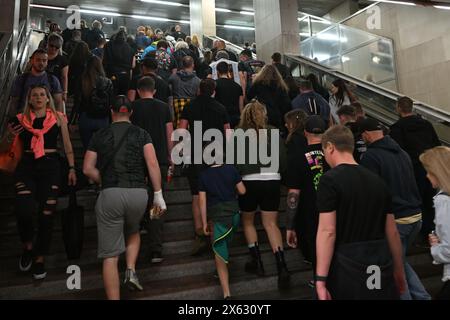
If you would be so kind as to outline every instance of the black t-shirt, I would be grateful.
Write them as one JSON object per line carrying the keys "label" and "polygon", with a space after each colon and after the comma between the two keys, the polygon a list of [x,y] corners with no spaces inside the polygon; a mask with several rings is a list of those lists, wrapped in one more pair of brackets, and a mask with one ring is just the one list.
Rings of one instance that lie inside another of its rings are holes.
{"label": "black t-shirt", "polygon": [[[199,155],[194,155],[193,150],[195,150],[194,145],[197,140],[202,141],[203,134],[209,129],[219,129],[224,135],[224,125],[229,123],[229,119],[227,113],[226,108],[214,99],[207,96],[199,96],[192,100],[189,104],[185,106],[181,115],[181,119],[187,120],[189,123],[189,129],[191,136],[191,157],[196,156],[201,159],[203,154]],[[197,138],[195,135],[194,124],[197,120],[202,122],[202,137]],[[200,149],[201,152],[203,146]]]}
{"label": "black t-shirt", "polygon": [[157,99],[162,101],[166,103],[169,103],[169,97],[171,96],[171,92],[169,87],[166,81],[164,81],[162,77],[158,75],[152,74],[143,74],[145,75],[140,75],[134,76],[130,84],[129,90],[135,90],[136,92],[136,101],[140,98],[138,93],[137,90],[137,84],[140,79],[146,76],[152,77],[155,81],[155,88],[156,92],[154,97]]}
{"label": "black t-shirt", "polygon": [[295,227],[301,226],[314,232],[317,227],[318,219],[318,212],[316,202],[316,194],[320,180],[324,173],[328,171],[329,167],[325,160],[321,144],[309,145],[302,149],[294,149],[290,148],[288,154],[288,166],[285,181],[286,186],[290,189],[296,189],[300,190],[299,204],[295,223]]}
{"label": "black t-shirt", "polygon": [[69,65],[68,58],[64,55],[58,55],[52,60],[48,60],[48,65],[46,70],[48,73],[53,75],[58,78],[59,82],[60,80],[61,87],[63,86],[62,71],[65,67]]}
{"label": "black t-shirt", "polygon": [[133,124],[147,131],[151,136],[157,157],[160,165],[168,165],[168,151],[167,142],[166,125],[172,121],[169,105],[157,99],[141,99],[133,102],[133,113],[131,117],[131,120]]}
{"label": "black t-shirt", "polygon": [[260,101],[265,104],[267,111],[268,123],[273,126],[283,131],[285,130],[284,123],[284,115],[292,109],[291,102],[289,98],[288,93],[283,90],[273,83],[269,86],[261,83],[254,83],[250,89],[247,96],[248,100],[256,98]]}
{"label": "black t-shirt", "polygon": [[[147,189],[147,185],[145,179],[147,172],[144,155],[144,147],[152,142],[150,135],[144,130],[127,122],[115,122],[109,127],[96,132],[90,142],[88,150],[97,153],[97,168],[101,168],[106,165],[106,168],[101,172],[102,184],[102,189],[113,188],[134,188]],[[111,161],[111,155],[123,136],[131,125],[131,127],[123,144]]]}
{"label": "black t-shirt", "polygon": [[132,68],[132,64],[134,56],[133,49],[125,42],[112,40],[106,44],[104,50],[104,54],[103,63],[105,67],[105,73],[110,74],[117,72],[129,72]]}
{"label": "black t-shirt", "polygon": [[177,31],[173,33],[172,34],[172,35],[175,39],[176,42],[178,39],[183,39],[184,42],[186,38],[187,37],[185,33],[181,31]]}
{"label": "black t-shirt", "polygon": [[216,92],[215,99],[223,105],[226,109],[230,118],[231,124],[230,122],[231,127],[236,126],[239,122],[240,117],[240,113],[239,104],[240,98],[243,94],[243,91],[240,85],[230,79],[221,78],[216,81]]}
{"label": "black t-shirt", "polygon": [[286,65],[280,63],[276,63],[275,66],[280,73],[283,79],[285,79],[289,76],[293,76],[292,75],[289,69]]}
{"label": "black t-shirt", "polygon": [[[59,135],[61,131],[56,123],[44,136],[44,149],[57,149],[57,143]],[[23,143],[23,150],[31,150],[31,141],[33,137],[33,134],[25,129],[19,134],[19,136]],[[46,117],[42,117],[40,118],[36,118],[33,123],[33,129],[42,129],[44,121]],[[15,126],[20,124],[19,118],[15,117],[8,122]]]}
{"label": "black t-shirt", "polygon": [[336,211],[336,245],[377,240],[385,238],[385,233],[386,215],[392,213],[391,208],[391,197],[388,189],[384,182],[376,175],[362,166],[342,164],[324,174],[320,181],[317,196],[317,206],[320,214]]}

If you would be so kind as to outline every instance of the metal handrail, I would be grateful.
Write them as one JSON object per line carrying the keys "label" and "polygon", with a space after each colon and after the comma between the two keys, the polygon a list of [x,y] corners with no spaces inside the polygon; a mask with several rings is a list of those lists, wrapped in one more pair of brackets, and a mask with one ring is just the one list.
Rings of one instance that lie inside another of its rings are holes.
{"label": "metal handrail", "polygon": [[[383,96],[392,100],[396,100],[404,95],[394,91],[385,88],[370,82],[365,81],[342,72],[319,64],[313,60],[304,57],[298,56],[287,55],[286,58],[296,61],[299,63],[308,65],[313,67],[323,72],[333,76],[353,83],[361,87],[369,90],[375,93]],[[414,100],[414,105],[417,110],[426,115],[445,122],[450,124],[450,112],[445,111],[438,108],[417,100]]]}
{"label": "metal handrail", "polygon": [[11,33],[0,42],[1,54],[0,59],[4,59],[9,63],[3,66],[2,74],[2,79],[0,86],[1,91],[0,94],[0,136],[3,132],[6,118],[10,111],[9,108],[9,98],[10,90],[17,72],[20,71],[26,61],[28,44],[32,30],[27,31],[27,21],[23,20],[19,25],[17,56],[12,56],[13,34]]}
{"label": "metal handrail", "polygon": [[[224,41],[228,48],[229,47],[236,49],[234,50],[238,55],[245,49],[241,47],[228,41],[217,36],[207,36],[205,35],[204,37],[214,41],[215,40],[219,40]],[[257,60],[257,55],[253,53],[252,52],[253,59]]]}

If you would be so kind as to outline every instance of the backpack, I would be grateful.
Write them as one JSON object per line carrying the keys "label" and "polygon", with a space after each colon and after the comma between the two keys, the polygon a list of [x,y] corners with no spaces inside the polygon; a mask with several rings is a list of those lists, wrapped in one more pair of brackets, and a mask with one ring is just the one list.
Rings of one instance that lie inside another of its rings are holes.
{"label": "backpack", "polygon": [[320,106],[317,105],[315,98],[311,97],[309,98],[308,99],[308,106],[307,113],[310,115],[321,115],[321,111]]}
{"label": "backpack", "polygon": [[253,84],[253,76],[259,72],[262,67],[264,67],[265,63],[265,62],[258,60],[250,60],[243,63],[244,65],[244,71],[247,72],[247,92],[249,89]]}
{"label": "backpack", "polygon": [[87,114],[94,117],[104,117],[108,115],[111,107],[113,92],[113,85],[111,80],[102,76],[97,79],[96,85],[93,89],[88,99],[88,109]]}
{"label": "backpack", "polygon": [[169,69],[172,63],[172,59],[170,55],[164,50],[157,50],[155,54],[155,57],[158,63],[158,67],[160,70],[169,71],[171,71]]}

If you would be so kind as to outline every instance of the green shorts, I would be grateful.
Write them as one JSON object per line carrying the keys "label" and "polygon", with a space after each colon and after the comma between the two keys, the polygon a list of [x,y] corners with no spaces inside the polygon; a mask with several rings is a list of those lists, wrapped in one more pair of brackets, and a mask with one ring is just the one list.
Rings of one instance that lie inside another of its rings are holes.
{"label": "green shorts", "polygon": [[221,223],[213,223],[213,242],[212,247],[215,254],[219,257],[228,265],[229,259],[229,244],[231,243],[234,233],[238,227],[240,222],[240,213],[235,213],[232,218],[231,226],[227,226]]}

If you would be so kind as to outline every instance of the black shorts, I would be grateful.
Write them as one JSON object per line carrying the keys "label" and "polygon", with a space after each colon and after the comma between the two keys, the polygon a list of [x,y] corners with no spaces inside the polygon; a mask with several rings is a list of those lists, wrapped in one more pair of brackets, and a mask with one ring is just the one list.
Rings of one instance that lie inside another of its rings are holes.
{"label": "black shorts", "polygon": [[269,181],[243,181],[246,188],[246,194],[239,197],[239,206],[241,211],[246,212],[252,212],[256,211],[259,205],[260,210],[263,211],[273,212],[279,210],[280,200],[280,190],[281,182],[278,180],[271,180]]}

